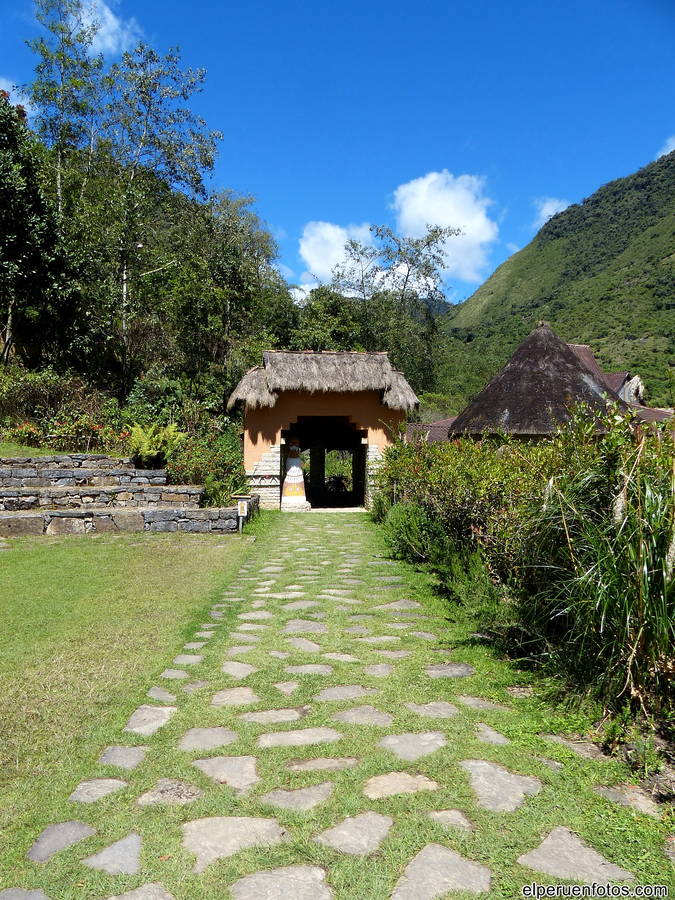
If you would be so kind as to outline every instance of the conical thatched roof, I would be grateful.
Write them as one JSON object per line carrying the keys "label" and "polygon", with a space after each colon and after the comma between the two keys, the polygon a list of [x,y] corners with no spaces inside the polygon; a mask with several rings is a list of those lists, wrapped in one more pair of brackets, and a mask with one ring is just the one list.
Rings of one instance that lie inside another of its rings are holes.
{"label": "conical thatched roof", "polygon": [[628,409],[609,387],[598,367],[597,372],[586,365],[581,354],[564,342],[546,325],[542,323],[519,346],[507,364],[459,415],[449,429],[449,434],[510,433],[520,435],[544,435],[555,431],[558,425],[569,420],[574,406],[584,403],[591,411],[604,412],[608,400]]}
{"label": "conical thatched roof", "polygon": [[239,402],[244,402],[248,408],[273,407],[280,391],[306,391],[310,393],[337,392],[382,391],[382,403],[390,408],[407,411],[412,409],[418,404],[418,400],[404,376],[393,368],[386,353],[376,353],[337,351],[264,351],[263,356],[263,366],[253,368],[246,373],[230,397],[228,404],[228,410]]}

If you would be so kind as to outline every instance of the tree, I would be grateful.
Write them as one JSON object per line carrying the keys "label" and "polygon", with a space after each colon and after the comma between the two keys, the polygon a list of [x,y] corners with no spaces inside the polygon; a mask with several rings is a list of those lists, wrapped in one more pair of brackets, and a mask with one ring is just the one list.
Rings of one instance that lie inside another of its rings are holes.
{"label": "tree", "polygon": [[176,258],[158,260],[149,253],[158,208],[170,191],[180,189],[195,198],[204,196],[203,175],[212,169],[219,132],[206,130],[205,122],[186,105],[205,79],[205,70],[181,70],[179,51],[173,48],[164,58],[142,42],[131,52],[124,53],[121,62],[112,66],[105,82],[108,98],[102,125],[103,178],[106,189],[100,199],[102,234],[111,267],[109,275],[109,300],[113,322],[120,339],[119,353],[123,393],[128,389],[134,368],[132,337],[135,321],[145,313],[141,305],[141,281],[159,268],[176,265]]}
{"label": "tree", "polygon": [[381,225],[369,228],[375,241],[369,244],[350,239],[345,246],[345,262],[335,267],[333,271],[333,286],[343,294],[356,296],[368,301],[376,294],[385,291],[393,295],[403,304],[413,301],[421,301],[433,309],[445,301],[442,288],[445,244],[448,239],[461,233],[461,229],[428,225],[425,235],[420,238],[402,237],[389,227]]}
{"label": "tree", "polygon": [[[89,148],[85,156],[85,172],[79,174],[85,179],[91,167],[97,137],[98,117],[100,106],[100,80],[103,61],[101,56],[92,53],[92,45],[98,26],[92,16],[92,6],[84,6],[80,0],[36,0],[36,17],[46,33],[27,43],[38,56],[34,79],[28,90],[32,103],[37,111],[36,122],[37,131],[52,152],[52,164],[58,217],[63,217],[66,206],[66,180],[75,153],[85,145]],[[72,196],[81,198],[81,190],[76,189]]]}
{"label": "tree", "polygon": [[54,212],[44,193],[41,182],[42,155],[39,146],[27,126],[24,109],[10,105],[8,92],[0,91],[0,316],[0,361],[7,363],[15,350],[26,361],[36,364],[42,361],[42,348],[54,335],[53,324],[59,313],[59,293],[63,286],[63,267]]}

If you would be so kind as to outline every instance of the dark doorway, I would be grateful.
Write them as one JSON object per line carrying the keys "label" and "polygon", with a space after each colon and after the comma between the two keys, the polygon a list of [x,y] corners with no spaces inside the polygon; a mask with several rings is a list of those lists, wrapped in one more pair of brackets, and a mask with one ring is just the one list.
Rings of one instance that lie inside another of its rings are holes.
{"label": "dark doorway", "polygon": [[[291,439],[298,440],[301,452],[309,451],[309,466],[305,468],[305,488],[308,501],[314,507],[352,507],[365,505],[367,433],[359,428],[346,417],[312,416],[302,416],[281,434],[285,440],[284,450]],[[282,474],[285,470],[286,451],[282,455]]]}

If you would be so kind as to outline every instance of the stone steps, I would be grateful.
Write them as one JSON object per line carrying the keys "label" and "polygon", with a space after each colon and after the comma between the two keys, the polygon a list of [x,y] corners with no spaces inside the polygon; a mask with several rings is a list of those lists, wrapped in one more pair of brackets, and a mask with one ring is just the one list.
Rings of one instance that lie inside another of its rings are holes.
{"label": "stone steps", "polygon": [[[196,485],[167,485],[165,470],[144,470],[135,468],[131,459],[116,459],[100,454],[69,454],[44,457],[17,457],[0,459],[0,536],[79,534],[114,532],[182,532],[222,534],[236,531],[238,527],[237,508],[201,508],[204,488]],[[256,499],[251,507],[258,507]]]}
{"label": "stone steps", "polygon": [[130,469],[134,468],[132,459],[111,457],[105,454],[93,454],[84,453],[80,454],[60,454],[32,457],[0,457],[0,468],[22,468],[27,467],[40,469],[63,468],[79,468],[114,469],[125,468]]}
{"label": "stone steps", "polygon": [[[126,508],[51,509],[0,513],[0,537],[13,537],[25,535],[48,535],[129,532],[181,532],[223,534],[235,532],[238,527],[236,507],[190,508],[183,506],[152,508],[142,507]],[[251,513],[256,505],[255,501],[251,505]]]}
{"label": "stone steps", "polygon": [[0,487],[0,511],[13,511],[51,509],[74,509],[85,508],[176,507],[195,508],[200,506],[204,488],[193,485],[167,485],[129,484],[104,486],[94,485],[81,485],[34,487]]}
{"label": "stone steps", "polygon": [[25,466],[0,466],[0,487],[11,487],[22,488],[60,486],[90,486],[137,485],[141,484],[160,485],[166,484],[166,470],[145,470],[130,468],[85,468],[79,467],[67,468],[41,468],[27,465]]}

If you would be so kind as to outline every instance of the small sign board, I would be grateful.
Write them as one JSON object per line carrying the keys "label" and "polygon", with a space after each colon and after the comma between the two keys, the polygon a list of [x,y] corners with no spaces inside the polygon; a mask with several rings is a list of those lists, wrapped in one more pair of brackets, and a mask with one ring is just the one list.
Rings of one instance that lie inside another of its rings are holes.
{"label": "small sign board", "polygon": [[238,516],[242,518],[246,518],[248,514],[248,500],[238,500]]}

